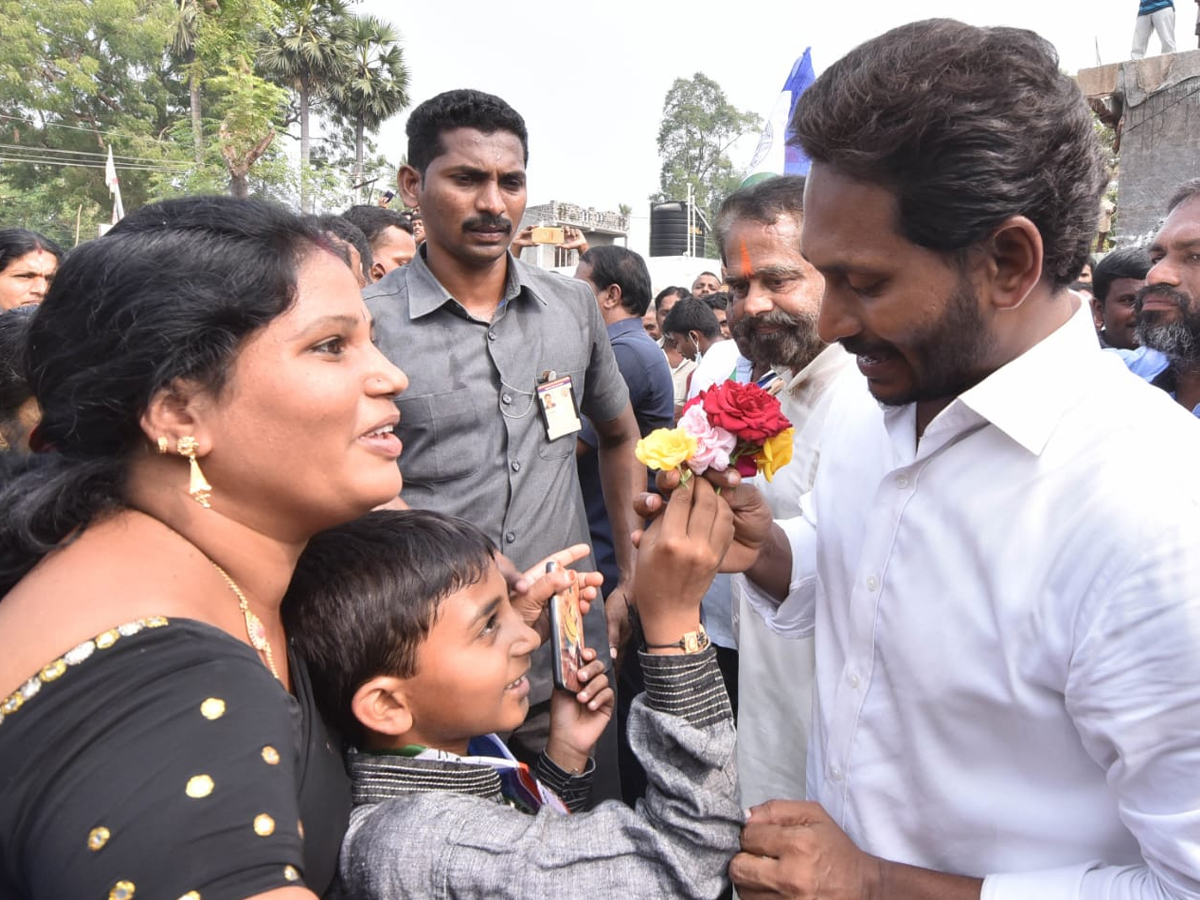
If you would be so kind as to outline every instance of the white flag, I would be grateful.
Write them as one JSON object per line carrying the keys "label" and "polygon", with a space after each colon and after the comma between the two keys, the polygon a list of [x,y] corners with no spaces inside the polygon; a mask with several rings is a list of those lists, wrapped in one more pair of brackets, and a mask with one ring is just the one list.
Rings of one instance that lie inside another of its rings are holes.
{"label": "white flag", "polygon": [[125,216],[121,197],[119,181],[115,167],[111,145],[108,145],[108,155],[105,170],[105,183],[114,199],[112,219],[112,225],[117,223]]}
{"label": "white flag", "polygon": [[811,60],[811,48],[806,48],[803,54],[795,61],[767,120],[758,145],[748,167],[748,176],[743,182],[743,186],[777,175],[807,175],[811,162],[799,147],[788,144],[787,139],[790,120],[800,95],[814,82],[815,76]]}

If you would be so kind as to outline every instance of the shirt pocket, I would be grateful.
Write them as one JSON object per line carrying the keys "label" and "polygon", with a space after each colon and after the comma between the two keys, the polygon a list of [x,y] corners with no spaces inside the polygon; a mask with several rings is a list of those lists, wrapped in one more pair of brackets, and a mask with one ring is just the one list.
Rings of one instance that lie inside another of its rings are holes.
{"label": "shirt pocket", "polygon": [[482,468],[486,442],[480,439],[483,432],[480,416],[468,389],[416,397],[400,397],[397,402],[401,417],[397,430],[404,446],[399,464],[406,483],[421,484],[453,481],[476,474]]}

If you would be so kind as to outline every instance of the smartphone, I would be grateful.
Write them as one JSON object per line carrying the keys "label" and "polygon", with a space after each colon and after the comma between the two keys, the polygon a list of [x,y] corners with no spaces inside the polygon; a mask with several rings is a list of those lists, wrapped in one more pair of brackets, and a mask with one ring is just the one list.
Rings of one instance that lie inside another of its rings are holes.
{"label": "smartphone", "polygon": [[385,203],[389,203],[395,196],[395,192],[391,190],[388,190],[383,193],[382,198]]}
{"label": "smartphone", "polygon": [[[556,687],[574,693],[583,688],[578,672],[584,665],[583,655],[584,637],[583,622],[580,607],[580,594],[576,573],[568,569],[571,580],[570,586],[551,597],[550,605],[551,641],[554,683]],[[558,569],[558,563],[551,562],[546,564],[546,572],[552,572]]]}

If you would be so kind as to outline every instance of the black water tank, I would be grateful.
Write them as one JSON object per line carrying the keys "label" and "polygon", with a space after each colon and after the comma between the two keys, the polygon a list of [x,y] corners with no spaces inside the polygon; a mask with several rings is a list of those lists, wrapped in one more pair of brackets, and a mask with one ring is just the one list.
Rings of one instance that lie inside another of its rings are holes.
{"label": "black water tank", "polygon": [[[683,256],[689,254],[689,218],[688,203],[684,201],[669,201],[651,205],[649,255],[653,257],[670,256]],[[692,231],[693,235],[691,245],[692,255],[702,258],[705,254],[706,228],[700,214],[695,214],[692,223]]]}

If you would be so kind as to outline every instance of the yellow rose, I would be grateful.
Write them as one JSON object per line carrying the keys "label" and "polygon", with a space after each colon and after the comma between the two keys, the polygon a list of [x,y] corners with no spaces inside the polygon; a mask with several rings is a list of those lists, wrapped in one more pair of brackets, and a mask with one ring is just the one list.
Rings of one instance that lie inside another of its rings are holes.
{"label": "yellow rose", "polygon": [[792,460],[794,428],[789,428],[778,434],[769,438],[765,441],[755,460],[757,467],[766,477],[770,482],[778,469],[788,464]]}
{"label": "yellow rose", "polygon": [[649,468],[664,471],[669,471],[689,459],[697,450],[697,440],[681,428],[668,429],[659,428],[638,442],[635,449],[636,458]]}

